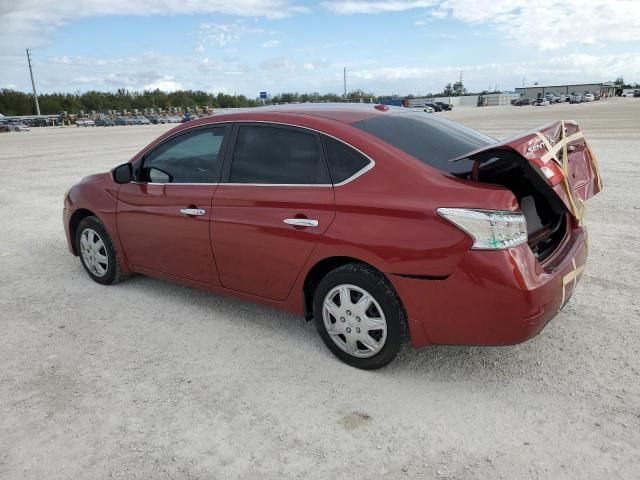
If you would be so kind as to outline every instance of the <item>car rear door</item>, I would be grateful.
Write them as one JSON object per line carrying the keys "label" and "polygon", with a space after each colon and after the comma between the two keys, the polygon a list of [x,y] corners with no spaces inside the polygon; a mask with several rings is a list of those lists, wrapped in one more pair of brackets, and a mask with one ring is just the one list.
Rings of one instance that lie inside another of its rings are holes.
{"label": "car rear door", "polygon": [[136,180],[121,187],[118,194],[117,228],[127,260],[135,266],[209,284],[220,285],[210,241],[210,228],[212,199],[219,180],[226,143],[231,126],[208,126],[190,129],[166,141],[137,161],[134,170]]}
{"label": "car rear door", "polygon": [[265,123],[254,124],[244,123],[236,126],[232,136],[233,151],[227,157],[221,183],[214,194],[211,236],[221,283],[227,288],[281,301],[287,298],[296,279],[317,243],[334,218],[334,193],[325,162],[319,135],[315,132],[301,128]]}

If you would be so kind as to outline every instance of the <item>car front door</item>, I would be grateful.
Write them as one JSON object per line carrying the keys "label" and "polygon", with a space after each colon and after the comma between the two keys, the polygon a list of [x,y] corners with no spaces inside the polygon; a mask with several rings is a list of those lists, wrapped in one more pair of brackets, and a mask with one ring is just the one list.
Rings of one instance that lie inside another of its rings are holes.
{"label": "car front door", "polygon": [[318,133],[304,129],[271,124],[239,124],[232,135],[233,151],[227,158],[221,183],[215,193],[213,204],[212,240],[221,283],[226,288],[276,300],[286,300],[296,279],[315,246],[334,218],[334,195]]}
{"label": "car front door", "polygon": [[135,181],[123,185],[118,193],[117,227],[127,260],[135,266],[213,285],[220,285],[210,240],[210,229],[212,198],[219,180],[227,134],[231,127],[223,126],[212,126],[191,129],[161,144],[138,161],[134,167]]}

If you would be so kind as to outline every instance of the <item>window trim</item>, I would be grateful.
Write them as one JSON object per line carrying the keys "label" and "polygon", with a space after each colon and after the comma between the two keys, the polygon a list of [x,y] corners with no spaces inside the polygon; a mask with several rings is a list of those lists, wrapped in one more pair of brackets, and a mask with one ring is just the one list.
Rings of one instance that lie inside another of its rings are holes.
{"label": "window trim", "polygon": [[[214,123],[194,126],[180,131],[166,138],[160,143],[145,152],[133,162],[134,174],[134,179],[130,183],[141,185],[162,185],[166,186],[170,185],[189,186],[218,185],[226,160],[229,142],[234,126],[231,122]],[[217,170],[217,174],[218,182],[171,182],[167,183],[157,182],[147,182],[139,180],[140,171],[143,167],[147,157],[158,149],[175,140],[185,135],[197,132],[199,130],[210,130],[214,128],[220,128],[224,129],[223,140],[218,153],[218,157],[220,160]]]}
{"label": "window trim", "polygon": [[[221,150],[224,150],[223,165],[219,177],[222,179],[226,164],[230,162],[235,145],[230,142],[235,139],[235,134],[237,127],[246,124],[269,124],[286,126],[311,131],[321,135],[325,135],[353,149],[369,160],[369,164],[364,167],[342,182],[329,184],[258,184],[218,182],[214,183],[163,183],[141,182],[134,180],[129,183],[145,185],[165,185],[200,186],[204,185],[215,186],[219,185],[240,187],[245,186],[274,187],[340,187],[350,183],[374,168],[376,164],[375,160],[363,151],[344,140],[325,132],[311,127],[284,122],[268,120],[223,120],[223,121],[188,127],[168,137],[161,143],[146,151],[132,162],[135,170],[139,168],[135,164],[143,161],[146,156],[164,143],[182,135],[201,128],[225,126],[231,130],[226,132]],[[323,147],[322,151],[327,169],[328,165]]]}

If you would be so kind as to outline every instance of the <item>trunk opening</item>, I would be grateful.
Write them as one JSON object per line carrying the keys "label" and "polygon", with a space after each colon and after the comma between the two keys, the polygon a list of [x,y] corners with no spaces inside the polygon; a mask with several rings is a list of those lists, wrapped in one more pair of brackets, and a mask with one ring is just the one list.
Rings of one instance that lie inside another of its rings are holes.
{"label": "trunk opening", "polygon": [[468,172],[455,175],[469,180],[500,185],[509,189],[515,196],[526,219],[527,224],[528,244],[536,258],[542,262],[552,254],[561,243],[567,233],[568,219],[568,212],[565,206],[538,172],[521,156],[512,152],[504,150],[493,150],[473,157],[473,165]]}

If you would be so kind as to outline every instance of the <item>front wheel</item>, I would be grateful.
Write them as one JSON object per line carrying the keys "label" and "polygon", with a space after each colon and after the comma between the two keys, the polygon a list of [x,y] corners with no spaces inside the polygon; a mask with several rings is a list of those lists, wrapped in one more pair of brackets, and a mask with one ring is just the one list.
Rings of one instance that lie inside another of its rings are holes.
{"label": "front wheel", "polygon": [[100,284],[107,285],[115,284],[122,279],[122,275],[118,257],[110,236],[101,221],[96,216],[90,216],[83,219],[78,226],[76,233],[76,247],[80,257],[81,262],[85,270],[93,280]]}
{"label": "front wheel", "polygon": [[385,277],[374,269],[364,264],[352,263],[340,267],[326,275],[320,282],[314,294],[314,319],[316,328],[325,344],[336,356],[346,363],[357,368],[371,370],[383,367],[394,359],[403,345],[407,336],[406,315],[401,303],[392,287]]}

